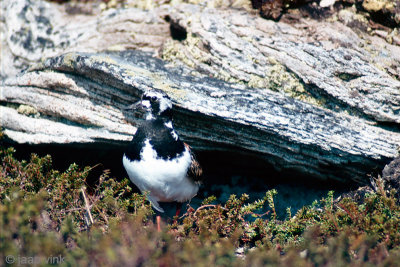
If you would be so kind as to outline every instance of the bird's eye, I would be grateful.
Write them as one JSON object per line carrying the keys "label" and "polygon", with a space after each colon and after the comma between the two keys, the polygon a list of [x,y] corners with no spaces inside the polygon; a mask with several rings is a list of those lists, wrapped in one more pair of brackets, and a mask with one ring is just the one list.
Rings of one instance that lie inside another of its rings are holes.
{"label": "bird's eye", "polygon": [[151,96],[151,101],[156,101],[157,98],[154,96],[152,98]]}

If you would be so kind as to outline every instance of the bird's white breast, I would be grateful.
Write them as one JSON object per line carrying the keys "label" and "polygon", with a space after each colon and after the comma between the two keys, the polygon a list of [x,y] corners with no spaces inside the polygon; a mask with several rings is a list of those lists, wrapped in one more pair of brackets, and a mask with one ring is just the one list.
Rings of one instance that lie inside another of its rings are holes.
{"label": "bird's white breast", "polygon": [[124,154],[123,159],[123,164],[132,182],[136,184],[142,192],[146,191],[150,192],[149,198],[155,208],[160,211],[163,211],[158,205],[157,201],[166,202],[174,201],[183,202],[189,200],[197,193],[199,186],[191,180],[187,178],[187,171],[191,163],[191,156],[189,151],[185,147],[185,151],[178,158],[166,160],[158,157],[156,152],[148,140],[146,140],[145,145],[140,154],[140,160],[130,161]]}

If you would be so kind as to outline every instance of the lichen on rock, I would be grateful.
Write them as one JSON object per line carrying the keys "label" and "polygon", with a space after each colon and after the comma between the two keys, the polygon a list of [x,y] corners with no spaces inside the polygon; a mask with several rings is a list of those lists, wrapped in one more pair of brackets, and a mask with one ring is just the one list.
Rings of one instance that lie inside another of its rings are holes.
{"label": "lichen on rock", "polygon": [[364,9],[368,11],[373,11],[373,12],[389,10],[389,11],[393,10],[396,5],[396,2],[393,0],[365,0],[361,2]]}
{"label": "lichen on rock", "polygon": [[40,116],[40,114],[37,109],[29,105],[20,104],[17,110],[17,112],[20,114],[27,116],[34,117],[36,118]]}

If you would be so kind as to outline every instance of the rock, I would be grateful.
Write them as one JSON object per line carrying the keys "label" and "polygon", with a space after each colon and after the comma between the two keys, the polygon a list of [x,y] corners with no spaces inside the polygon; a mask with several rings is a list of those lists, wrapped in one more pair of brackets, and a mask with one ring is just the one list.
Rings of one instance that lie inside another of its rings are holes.
{"label": "rock", "polygon": [[356,189],[342,194],[334,200],[335,205],[336,204],[340,202],[343,198],[349,198],[356,202],[359,205],[361,205],[365,203],[365,200],[367,196],[371,194],[376,193],[375,188],[374,189],[371,185],[368,185],[364,186],[360,186],[360,187]]}
{"label": "rock", "polygon": [[381,21],[388,26],[397,27],[400,25],[400,1],[396,0],[362,0],[362,6],[366,11],[370,13],[373,18],[379,21]]}
{"label": "rock", "polygon": [[364,13],[373,21],[377,22],[387,27],[394,28],[399,27],[400,23],[400,0],[342,0],[344,6],[352,5],[357,8],[360,14]]}
{"label": "rock", "polygon": [[138,51],[127,51],[101,54],[79,53],[70,53],[49,59],[40,65],[18,77],[6,80],[0,101],[31,106],[40,113],[40,117],[33,117],[20,114],[12,107],[2,106],[4,132],[8,137],[19,142],[37,143],[100,142],[121,142],[129,140],[136,129],[127,122],[135,122],[134,116],[123,112],[122,108],[137,100],[147,88],[158,88],[165,91],[171,98],[174,103],[175,121],[176,127],[182,138],[198,150],[211,150],[246,151],[264,158],[279,169],[290,169],[323,179],[350,180],[363,183],[367,173],[377,166],[381,166],[398,155],[398,145],[400,141],[400,134],[371,125],[365,120],[344,114],[337,113],[267,90],[252,90],[242,85],[230,84],[213,78],[185,75],[190,71],[183,67],[169,68],[160,60]]}
{"label": "rock", "polygon": [[385,166],[382,173],[382,177],[387,180],[399,180],[400,182],[400,158],[397,158],[395,159]]}
{"label": "rock", "polygon": [[337,203],[343,198],[351,198],[359,204],[363,204],[365,199],[368,194],[374,193],[390,195],[392,190],[394,190],[394,196],[400,201],[400,157],[397,157],[385,166],[382,172],[382,176],[378,176],[378,178],[372,178],[371,176],[370,185],[362,186],[354,190],[342,194],[334,201]]}
{"label": "rock", "polygon": [[382,172],[382,177],[385,181],[389,189],[395,189],[397,193],[397,197],[400,198],[400,158],[398,157],[393,160],[388,164],[385,166]]}
{"label": "rock", "polygon": [[336,1],[337,0],[321,0],[319,4],[321,8],[322,7],[329,7],[334,5]]}
{"label": "rock", "polygon": [[384,44],[374,40],[372,45],[367,42],[372,38],[359,32],[359,36],[349,28],[338,22],[318,22],[301,19],[292,25],[265,20],[247,13],[234,10],[222,10],[194,8],[188,5],[182,5],[172,11],[170,15],[172,21],[179,24],[187,33],[187,41],[168,43],[163,52],[163,58],[177,65],[183,64],[194,68],[200,72],[229,82],[242,83],[254,88],[266,88],[283,92],[287,95],[337,111],[342,111],[374,121],[400,123],[400,81],[389,73],[400,73],[400,46],[390,45],[384,40]]}
{"label": "rock", "polygon": [[[5,1],[0,23],[2,50],[2,80],[0,99],[1,124],[7,137],[19,143],[100,143],[123,144],[131,139],[136,123],[132,115],[123,112],[123,108],[139,98],[144,91],[150,88],[158,88],[165,91],[173,100],[176,127],[183,139],[199,150],[221,150],[252,154],[264,159],[279,169],[290,169],[316,178],[368,183],[367,175],[399,155],[400,91],[400,47],[377,36],[370,36],[352,29],[338,21],[320,21],[293,17],[295,23],[276,22],[263,19],[251,12],[238,9],[222,9],[193,5],[160,6],[148,11],[133,8],[110,10],[100,13],[69,14],[53,3],[26,0]],[[132,51],[117,51],[128,49],[139,49],[148,52]]]}
{"label": "rock", "polygon": [[134,8],[126,9],[111,9],[102,13],[94,9],[94,13],[72,14],[68,13],[69,5],[59,5],[45,1],[27,0],[3,0],[0,24],[0,35],[2,47],[0,77],[15,76],[19,71],[39,62],[44,58],[53,56],[70,51],[93,52],[107,50],[115,50],[138,49],[155,53],[170,35],[168,23],[157,13]]}

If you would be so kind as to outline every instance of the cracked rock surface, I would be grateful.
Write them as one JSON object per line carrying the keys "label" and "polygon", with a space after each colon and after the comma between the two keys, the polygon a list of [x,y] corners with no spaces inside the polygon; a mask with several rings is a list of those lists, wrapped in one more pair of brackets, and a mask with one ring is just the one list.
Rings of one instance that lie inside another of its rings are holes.
{"label": "cracked rock surface", "polygon": [[[119,145],[129,141],[136,128],[137,122],[132,115],[122,111],[124,107],[139,99],[144,91],[151,88],[163,89],[173,100],[176,128],[182,138],[198,150],[219,150],[247,153],[261,157],[279,169],[289,169],[314,177],[343,181],[368,182],[368,174],[380,168],[399,155],[400,91],[400,47],[386,42],[382,39],[355,31],[338,21],[300,19],[293,24],[266,20],[251,12],[235,9],[221,9],[182,4],[174,6],[162,6],[147,11],[133,8],[110,10],[94,15],[82,14],[76,15],[66,14],[58,5],[40,1],[18,0],[4,2],[5,11],[0,15],[2,80],[0,99],[1,125],[7,137],[15,142],[36,144],[51,143],[107,143]],[[180,40],[174,40],[171,36],[177,35],[177,30]]]}

